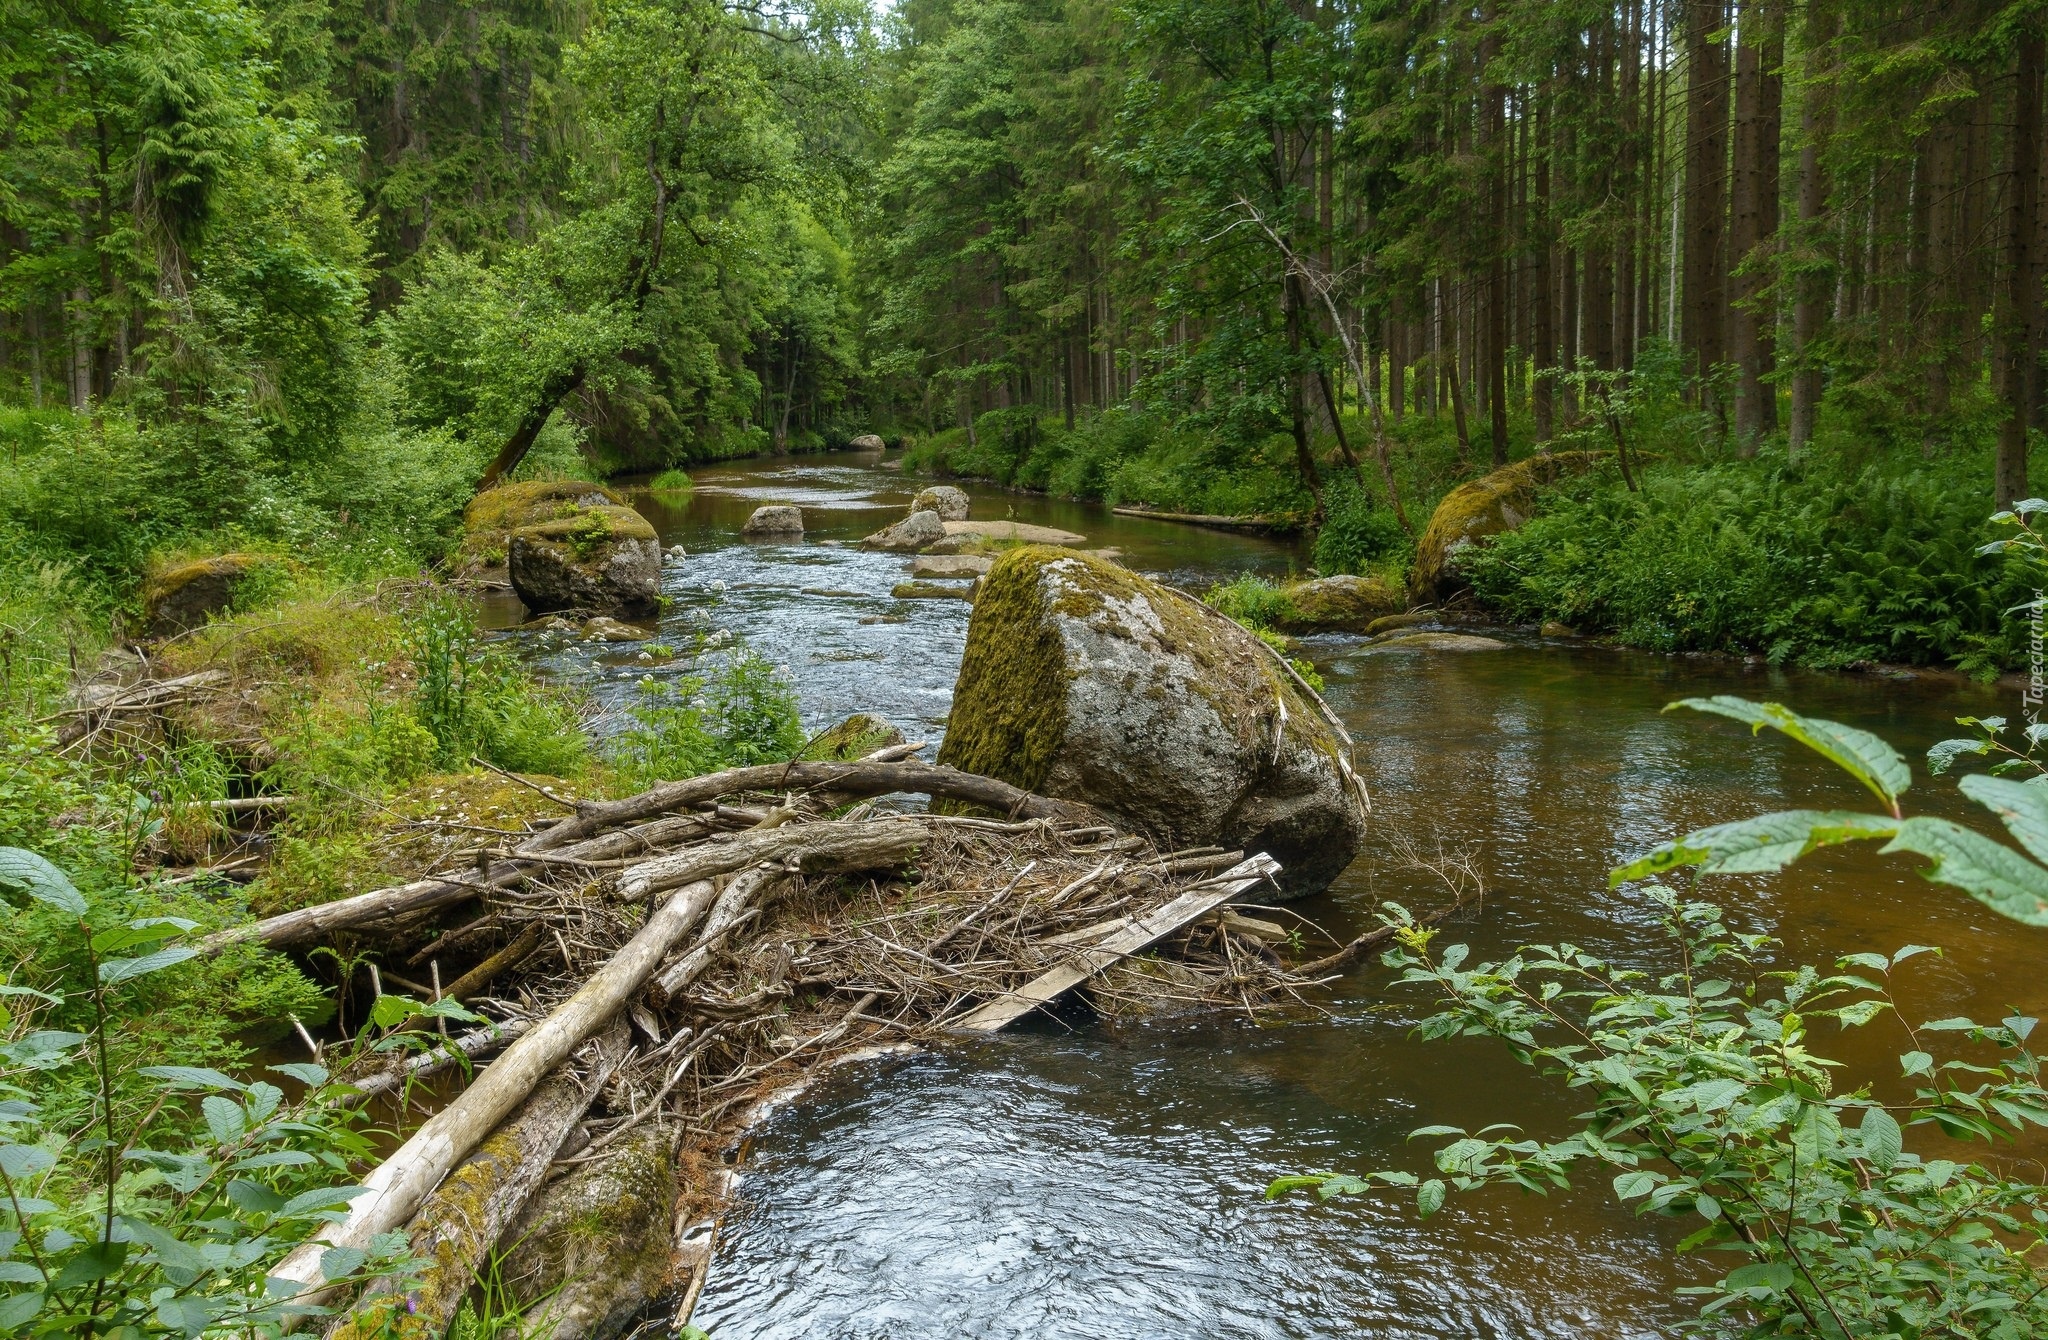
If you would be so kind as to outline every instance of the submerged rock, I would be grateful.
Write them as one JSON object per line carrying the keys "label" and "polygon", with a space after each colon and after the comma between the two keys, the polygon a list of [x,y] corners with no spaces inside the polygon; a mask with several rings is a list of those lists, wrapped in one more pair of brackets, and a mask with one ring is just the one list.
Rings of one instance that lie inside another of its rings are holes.
{"label": "submerged rock", "polygon": [[1364,630],[1367,635],[1375,637],[1386,633],[1437,621],[1441,616],[1433,611],[1414,612],[1394,614],[1373,620]]}
{"label": "submerged rock", "polygon": [[913,581],[896,584],[890,594],[897,599],[973,599],[978,582],[964,586],[922,581]]}
{"label": "submerged rock", "polygon": [[1378,618],[1406,607],[1406,595],[1380,579],[1350,575],[1337,575],[1299,583],[1285,589],[1293,612],[1279,623],[1283,632],[1302,633],[1321,631],[1359,631]]}
{"label": "submerged rock", "polygon": [[668,1275],[676,1175],[669,1153],[669,1135],[650,1126],[626,1136],[604,1161],[579,1167],[544,1190],[504,1238],[513,1245],[504,1263],[504,1277],[522,1300],[535,1305],[531,1315],[553,1325],[537,1333],[558,1340],[609,1340],[624,1333],[647,1304],[660,1295]]}
{"label": "submerged rock", "polygon": [[648,640],[652,635],[649,631],[623,622],[609,616],[598,616],[586,622],[579,631],[584,640],[610,642],[631,642]]}
{"label": "submerged rock", "polygon": [[661,550],[653,526],[628,507],[600,506],[512,532],[508,547],[510,579],[521,600],[532,610],[589,609],[647,616],[657,611],[660,591]]}
{"label": "submerged rock", "polygon": [[1007,520],[970,521],[964,520],[948,520],[943,525],[948,538],[953,540],[1007,542],[1038,545],[1077,546],[1087,543],[1087,536],[1059,529]]}
{"label": "submerged rock", "polygon": [[1507,644],[1497,639],[1480,635],[1449,632],[1422,632],[1401,634],[1374,643],[1365,649],[1372,652],[1393,651],[1405,652],[1416,651],[1486,651],[1506,649]]}
{"label": "submerged rock", "polygon": [[1542,623],[1539,630],[1541,636],[1553,638],[1575,638],[1579,636],[1578,631],[1569,625],[1557,620],[1549,620]]}
{"label": "submerged rock", "polygon": [[237,596],[258,574],[279,571],[283,561],[269,555],[235,552],[179,564],[153,575],[143,588],[145,629],[149,637],[165,637],[205,625],[210,616],[230,612]]}
{"label": "submerged rock", "polygon": [[910,506],[911,512],[926,511],[936,512],[942,521],[964,521],[969,517],[971,505],[968,495],[961,489],[948,485],[935,485],[921,490],[914,498]]}
{"label": "submerged rock", "polygon": [[978,577],[986,574],[994,564],[993,557],[982,555],[924,555],[912,561],[910,572],[914,578],[951,578]]}
{"label": "submerged rock", "polygon": [[994,565],[974,610],[941,763],[996,777],[1043,794],[1087,802],[1172,848],[1208,844],[1270,853],[1283,864],[1282,888],[1290,896],[1325,888],[1352,860],[1366,831],[1363,786],[1350,774],[1350,743],[1309,689],[1254,635],[1191,599],[1113,564],[1057,548],[1034,546],[1012,551]]}
{"label": "submerged rock", "polygon": [[802,534],[805,529],[801,509],[793,505],[766,505],[756,509],[742,526],[742,534],[747,536]]}
{"label": "submerged rock", "polygon": [[947,534],[945,525],[936,513],[928,511],[914,511],[901,521],[866,537],[862,542],[866,547],[894,552],[915,552],[945,539]]}
{"label": "submerged rock", "polygon": [[1519,528],[1535,511],[1539,488],[1583,471],[1610,457],[1612,453],[1579,451],[1532,456],[1460,485],[1442,499],[1417,543],[1416,558],[1409,577],[1409,593],[1416,602],[1438,601],[1464,586],[1456,570],[1458,555],[1491,536]]}

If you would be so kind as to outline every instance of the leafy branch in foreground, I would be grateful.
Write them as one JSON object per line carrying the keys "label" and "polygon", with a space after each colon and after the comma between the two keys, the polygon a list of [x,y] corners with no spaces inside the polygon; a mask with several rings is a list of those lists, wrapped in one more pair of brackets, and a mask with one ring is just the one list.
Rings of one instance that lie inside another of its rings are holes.
{"label": "leafy branch in foreground", "polygon": [[[1768,969],[1771,937],[1732,932],[1717,907],[1653,886],[1672,954],[1662,972],[1619,967],[1570,944],[1529,946],[1504,961],[1467,967],[1465,945],[1431,952],[1432,933],[1392,907],[1399,945],[1383,961],[1438,992],[1445,1007],[1418,1027],[1424,1039],[1488,1035],[1591,1100],[1576,1132],[1557,1143],[1528,1139],[1512,1128],[1422,1127],[1415,1137],[1458,1137],[1435,1152],[1436,1177],[1386,1170],[1360,1176],[1322,1172],[1276,1180],[1269,1196],[1310,1187],[1323,1197],[1411,1187],[1423,1216],[1439,1210],[1449,1192],[1511,1184],[1542,1195],[1584,1164],[1611,1170],[1615,1195],[1647,1212],[1703,1220],[1678,1249],[1733,1251],[1740,1262],[1714,1283],[1680,1291],[1702,1301],[1692,1332],[1709,1335],[1946,1336],[2009,1340],[2048,1334],[2048,1275],[2028,1255],[2048,1240],[2048,1188],[2013,1177],[1994,1163],[1950,1159],[1941,1139],[1998,1141],[2048,1126],[2048,1091],[2027,1040],[2037,1021],[2015,1015],[1988,1026],[1958,1017],[1911,1026],[1894,1001],[1893,975],[1927,946],[1843,957],[1833,971]],[[1833,760],[1885,802],[1889,815],[1799,809],[1697,831],[1611,873],[1614,884],[1688,866],[1700,873],[1776,871],[1816,847],[1871,837],[1935,860],[1924,873],[2027,925],[2048,925],[2048,869],[1997,842],[1944,820],[1902,817],[1898,802],[1911,777],[1902,758],[1874,735],[1770,705],[1718,697],[1677,704],[1780,730]],[[1899,1077],[1844,1085],[1841,1064],[1814,1051],[1809,1028],[1823,1018],[1852,1029],[1896,1019],[1905,1036]],[[2048,855],[2048,785],[1981,776],[1964,779],[1964,792],[1995,811],[2032,857]],[[1907,1149],[1907,1131],[1928,1133],[1924,1150]]]}
{"label": "leafy branch in foreground", "polygon": [[[92,1020],[85,1031],[35,1027],[39,1014],[66,1006],[65,996],[15,984],[0,985],[0,997],[24,1007],[19,1015],[0,1004],[0,1287],[0,1334],[34,1337],[279,1336],[294,1317],[320,1313],[289,1281],[271,1281],[264,1269],[338,1213],[361,1188],[347,1184],[346,1165],[371,1151],[332,1098],[327,1069],[309,1063],[269,1067],[308,1088],[303,1101],[287,1104],[282,1088],[193,1065],[150,1065],[122,1073],[111,998],[129,982],[188,963],[199,951],[173,942],[194,926],[181,918],[142,918],[94,930],[91,903],[61,870],[30,851],[0,846],[0,885],[76,924],[91,976],[82,1003]],[[405,1268],[411,1252],[402,1232],[363,1249],[329,1251],[328,1278],[363,1279]],[[69,1067],[83,1067],[91,1097],[82,1116],[66,1120],[46,1113],[41,1093]],[[134,1112],[133,1079],[147,1080],[154,1091],[145,1110]],[[195,1097],[197,1121],[184,1120]]]}

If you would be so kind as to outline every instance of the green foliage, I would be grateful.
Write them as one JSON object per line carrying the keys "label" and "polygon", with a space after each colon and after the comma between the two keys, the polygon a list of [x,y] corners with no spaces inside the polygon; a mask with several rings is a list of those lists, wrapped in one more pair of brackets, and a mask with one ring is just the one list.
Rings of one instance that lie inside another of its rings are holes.
{"label": "green foliage", "polygon": [[[271,1067],[307,1091],[293,1104],[274,1082],[236,1080],[181,1048],[181,1065],[151,1064],[118,1036],[119,1019],[144,1007],[135,997],[155,979],[190,974],[200,950],[178,942],[198,923],[176,915],[131,916],[100,906],[51,863],[30,851],[0,847],[0,886],[58,927],[83,980],[43,972],[36,987],[13,981],[0,989],[0,1030],[0,1226],[0,1326],[13,1336],[58,1337],[99,1334],[196,1337],[219,1329],[275,1337],[290,1317],[319,1313],[310,1300],[273,1286],[265,1274],[288,1250],[334,1218],[359,1189],[345,1182],[346,1166],[372,1151],[316,1064]],[[406,1269],[411,1251],[403,1233],[393,1233],[360,1250],[329,1250],[321,1261],[328,1278],[362,1280]]]}
{"label": "green foliage", "polygon": [[1316,569],[1324,575],[1344,573],[1363,574],[1392,560],[1403,567],[1413,551],[1413,543],[1385,501],[1378,501],[1348,474],[1333,477],[1324,494],[1325,522],[1315,535],[1312,552]]}
{"label": "green foliage", "polygon": [[414,674],[413,711],[438,746],[435,762],[445,768],[460,768],[477,756],[508,770],[564,775],[580,772],[589,744],[570,700],[534,682],[503,649],[486,646],[465,601],[437,595],[409,610],[405,624],[405,646]]}
{"label": "green foliage", "polygon": [[1258,574],[1244,573],[1227,583],[1213,584],[1203,598],[1207,603],[1232,620],[1262,634],[1270,633],[1296,616],[1295,606],[1285,587]]}
{"label": "green foliage", "polygon": [[651,490],[662,493],[685,493],[694,488],[694,482],[690,476],[680,469],[670,468],[659,473],[650,481],[648,486]]}
{"label": "green foliage", "polygon": [[1463,560],[1463,569],[1483,601],[1518,621],[1556,619],[1650,649],[1758,652],[1772,659],[1827,667],[1874,659],[1924,664],[1954,663],[1986,675],[2014,662],[2019,647],[2005,611],[2031,597],[2020,573],[1976,549],[1990,534],[1979,519],[1990,510],[1979,462],[1963,459],[1898,467],[1883,462],[1855,469],[1835,458],[1797,465],[1763,459],[1701,468],[1649,467],[1635,493],[1604,472],[1568,482],[1550,494],[1541,513],[1518,530],[1495,538]]}
{"label": "green foliage", "polygon": [[781,671],[743,645],[714,652],[704,672],[665,683],[647,679],[640,683],[640,700],[630,710],[635,724],[612,740],[610,758],[627,783],[637,788],[662,780],[695,776],[728,768],[783,761],[794,757],[805,741],[794,691]]}
{"label": "green foliage", "polygon": [[[1435,1153],[1436,1178],[1389,1170],[1360,1176],[1319,1173],[1275,1181],[1269,1195],[1310,1186],[1323,1196],[1412,1187],[1424,1217],[1443,1205],[1447,1193],[1509,1184],[1541,1194],[1584,1166],[1612,1169],[1615,1196],[1650,1213],[1703,1219],[1679,1249],[1733,1252],[1741,1264],[1687,1293],[1704,1299],[1696,1334],[1947,1335],[2018,1340],[2048,1329],[2048,1294],[2027,1251],[2048,1240],[2048,1191],[1991,1162],[1967,1163],[1906,1149],[1905,1131],[1918,1127],[1954,1140],[2017,1139],[2048,1125],[2048,1088],[2027,1040],[2037,1021],[2016,1016],[1988,1026],[1957,1017],[1913,1025],[1901,1018],[1892,977],[1926,946],[1846,956],[1831,971],[1766,969],[1770,937],[1730,931],[1719,908],[1654,887],[1673,953],[1658,973],[1612,965],[1573,945],[1531,945],[1505,961],[1467,966],[1464,945],[1432,953],[1432,933],[1390,904],[1399,947],[1385,957],[1409,982],[1433,988],[1445,1008],[1418,1026],[1421,1037],[1489,1036],[1582,1094],[1590,1107],[1576,1133],[1554,1142],[1437,1126],[1413,1134],[1460,1137]],[[1615,884],[1691,866],[1700,874],[1776,872],[1821,845],[1889,837],[1886,849],[1932,857],[1924,877],[1958,887],[2015,922],[2048,927],[2048,788],[1978,774],[1963,780],[1965,794],[1996,812],[2030,857],[1946,820],[1899,816],[1897,800],[1911,780],[1905,762],[1877,736],[1770,705],[1723,697],[1677,704],[1776,729],[1828,758],[1889,805],[1886,816],[1799,809],[1696,831],[1612,872]],[[1896,1019],[1909,1049],[1898,1060],[1912,1098],[1899,1100],[1889,1079],[1845,1084],[1843,1065],[1816,1052],[1809,1026],[1824,1018],[1850,1029]],[[1979,735],[1936,747],[1940,763],[1991,751],[2003,723],[1970,722]],[[2030,749],[2005,751],[2033,771]]]}

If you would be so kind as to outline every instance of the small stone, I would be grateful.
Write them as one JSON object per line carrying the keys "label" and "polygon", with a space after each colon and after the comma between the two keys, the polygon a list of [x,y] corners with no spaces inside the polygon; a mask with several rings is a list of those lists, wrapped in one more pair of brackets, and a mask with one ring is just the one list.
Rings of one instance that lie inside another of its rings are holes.
{"label": "small stone", "polygon": [[608,616],[598,616],[588,621],[582,626],[581,635],[586,641],[619,642],[645,641],[652,636],[650,632]]}
{"label": "small stone", "polygon": [[672,562],[681,562],[688,556],[684,545],[678,544],[670,547],[665,553],[666,560]]}
{"label": "small stone", "polygon": [[901,624],[909,622],[906,615],[877,615],[863,616],[857,621],[859,625],[865,626],[895,624]]}
{"label": "small stone", "polygon": [[1554,620],[1549,620],[1542,623],[1540,630],[1540,634],[1545,637],[1560,638],[1574,638],[1579,635],[1574,628],[1560,621]]}
{"label": "small stone", "polygon": [[979,579],[974,583],[966,586],[950,585],[919,581],[901,583],[892,588],[891,596],[898,599],[912,599],[927,598],[972,600],[979,583]]}
{"label": "small stone", "polygon": [[964,491],[956,487],[947,485],[936,485],[924,489],[917,494],[910,505],[911,512],[926,511],[936,512],[942,521],[965,521],[970,513],[970,499]]}
{"label": "small stone", "polygon": [[916,558],[911,564],[910,573],[914,578],[947,578],[978,577],[986,574],[994,564],[993,557],[978,555],[927,555]]}
{"label": "small stone", "polygon": [[803,534],[804,526],[801,509],[793,505],[768,505],[757,508],[743,525],[741,534],[751,536]]}
{"label": "small stone", "polygon": [[927,511],[911,512],[905,519],[865,538],[861,543],[870,548],[896,552],[915,552],[947,538],[946,526],[936,513]]}

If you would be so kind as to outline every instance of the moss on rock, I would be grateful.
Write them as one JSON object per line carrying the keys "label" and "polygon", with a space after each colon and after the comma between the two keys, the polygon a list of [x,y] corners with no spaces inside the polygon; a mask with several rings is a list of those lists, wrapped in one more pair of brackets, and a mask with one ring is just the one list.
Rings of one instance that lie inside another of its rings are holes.
{"label": "moss on rock", "polygon": [[661,554],[656,531],[639,513],[628,507],[607,505],[577,509],[569,514],[512,531],[507,548],[510,579],[517,594],[529,608],[538,611],[576,608],[641,615],[654,613],[658,607]]}
{"label": "moss on rock", "polygon": [[905,743],[904,734],[889,722],[866,713],[857,713],[849,716],[817,736],[803,751],[802,758],[841,761],[855,759],[882,748]]}
{"label": "moss on rock", "polygon": [[571,516],[590,507],[626,507],[626,499],[611,489],[586,481],[548,480],[503,483],[477,494],[464,509],[464,536],[457,562],[458,570],[469,571],[505,563],[510,535],[515,530]]}
{"label": "moss on rock", "polygon": [[651,1127],[627,1136],[603,1162],[584,1166],[545,1189],[505,1239],[513,1244],[505,1265],[506,1276],[523,1301],[547,1300],[535,1313],[551,1324],[554,1340],[609,1340],[623,1332],[665,1285],[670,1261],[672,1216],[677,1197],[677,1179],[666,1133]]}
{"label": "moss on rock", "polygon": [[1417,545],[1416,558],[1409,577],[1409,594],[1417,601],[1438,601],[1463,586],[1456,573],[1456,558],[1462,551],[1491,536],[1516,529],[1534,513],[1539,489],[1611,458],[1611,453],[1578,451],[1534,456],[1501,468],[1454,488],[1438,505]]}
{"label": "moss on rock", "polygon": [[273,555],[233,552],[176,564],[151,575],[143,586],[145,626],[150,637],[166,637],[203,626],[212,616],[228,613],[240,603],[252,585],[272,576],[283,576],[287,561]]}
{"label": "moss on rock", "polygon": [[1323,631],[1359,631],[1378,618],[1406,608],[1406,594],[1379,577],[1339,575],[1302,582],[1286,588],[1287,609],[1276,624],[1282,632],[1295,633]]}
{"label": "moss on rock", "polygon": [[1113,563],[1062,548],[1030,545],[1003,556],[985,580],[972,620],[941,763],[996,777],[1032,791],[1091,804],[1163,843],[1180,846],[1210,843],[1270,852],[1286,866],[1283,888],[1299,894],[1323,887],[1349,862],[1363,836],[1364,812],[1348,772],[1348,741],[1329,726],[1320,703],[1254,635],[1195,601]]}

